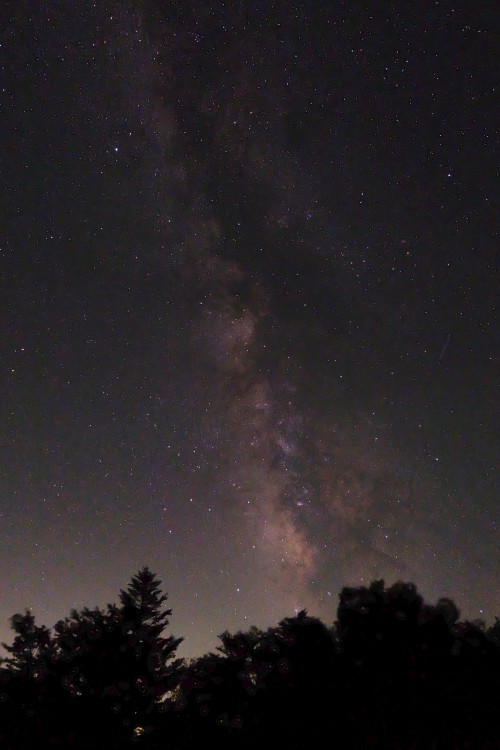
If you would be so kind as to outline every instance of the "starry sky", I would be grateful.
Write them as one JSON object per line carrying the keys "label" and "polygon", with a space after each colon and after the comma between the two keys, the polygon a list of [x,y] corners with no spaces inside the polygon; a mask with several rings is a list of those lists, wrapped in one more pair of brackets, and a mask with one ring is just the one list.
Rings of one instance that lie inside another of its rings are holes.
{"label": "starry sky", "polygon": [[214,647],[221,631],[272,625],[301,607],[333,623],[340,588],[377,579],[413,581],[429,602],[450,595],[467,618],[500,616],[498,372],[496,166],[494,34],[498,16],[491,2],[258,2],[3,0],[1,25],[0,148],[0,640],[10,640],[9,616],[28,607],[49,627],[73,608],[106,606],[143,564],[157,572],[170,599],[172,632],[187,639],[178,653],[192,657]]}

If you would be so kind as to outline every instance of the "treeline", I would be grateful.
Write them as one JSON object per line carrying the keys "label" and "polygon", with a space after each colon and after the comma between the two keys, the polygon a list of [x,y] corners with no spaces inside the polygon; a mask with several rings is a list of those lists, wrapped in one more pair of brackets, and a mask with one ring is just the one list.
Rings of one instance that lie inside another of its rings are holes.
{"label": "treeline", "polygon": [[382,581],[375,581],[367,588],[344,588],[340,594],[337,621],[330,627],[303,611],[264,631],[255,628],[234,634],[223,633],[218,651],[190,661],[174,658],[180,639],[165,633],[171,613],[157,577],[146,567],[139,571],[120,594],[119,605],[108,605],[106,609],[74,611],[51,630],[37,625],[30,612],[12,617],[13,640],[0,667],[0,749],[5,750],[42,750],[56,748],[84,750],[119,750],[129,748],[163,750],[301,748],[412,750],[482,750],[500,748],[500,620],[488,629],[481,622],[461,622],[453,601],[443,598],[434,607],[424,603],[413,584],[398,583],[387,589]]}

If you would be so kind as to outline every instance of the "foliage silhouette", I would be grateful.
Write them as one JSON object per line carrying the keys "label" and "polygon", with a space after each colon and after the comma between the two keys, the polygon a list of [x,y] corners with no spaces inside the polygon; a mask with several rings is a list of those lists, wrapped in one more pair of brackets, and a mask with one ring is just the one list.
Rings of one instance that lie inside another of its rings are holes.
{"label": "foliage silhouette", "polygon": [[[33,618],[15,616],[12,621],[17,634],[3,671],[9,688],[1,707],[0,738],[5,727],[13,748],[70,747],[86,748],[91,747],[123,748],[138,736],[146,735],[155,728],[157,702],[174,684],[178,661],[170,663],[181,640],[163,636],[171,611],[162,607],[167,597],[159,592],[161,583],[146,567],[132,578],[127,590],[120,592],[120,606],[109,604],[105,610],[84,608],[80,613],[74,609],[68,617],[55,624],[53,636],[47,629],[36,629]],[[27,640],[30,647],[24,656],[22,646]]]}
{"label": "foliage silhouette", "polygon": [[329,745],[347,750],[381,749],[390,750],[493,750],[500,747],[500,620],[487,629],[482,623],[462,621],[453,601],[442,598],[433,606],[424,603],[414,584],[398,582],[387,589],[383,581],[375,581],[368,587],[344,588],[339,595],[337,621],[330,627],[303,611],[264,631],[253,626],[247,632],[222,633],[217,651],[189,661],[173,658],[181,640],[165,634],[171,610],[165,608],[166,596],[161,593],[161,581],[147,568],[141,569],[120,593],[119,604],[108,604],[105,609],[83,609],[58,622],[53,632],[36,625],[31,612],[11,618],[14,640],[0,666],[0,748],[7,750],[44,750],[49,748],[179,750],[214,746],[225,749],[323,747],[327,736]]}

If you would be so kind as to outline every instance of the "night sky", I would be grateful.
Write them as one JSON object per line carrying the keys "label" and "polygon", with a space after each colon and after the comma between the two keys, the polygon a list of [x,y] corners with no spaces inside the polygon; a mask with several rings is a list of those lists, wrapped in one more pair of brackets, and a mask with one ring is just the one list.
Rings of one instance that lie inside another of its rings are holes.
{"label": "night sky", "polygon": [[3,0],[1,9],[0,164],[0,640],[10,640],[9,617],[29,606],[40,624],[51,626],[73,608],[105,606],[144,564],[157,572],[169,597],[171,632],[187,638],[179,654],[198,655],[212,647],[221,631],[271,626],[302,607],[332,624],[342,586],[367,584],[374,579],[413,581],[430,603],[449,595],[467,618],[500,616],[498,372],[496,166],[495,96],[496,14],[493,2],[304,2]]}

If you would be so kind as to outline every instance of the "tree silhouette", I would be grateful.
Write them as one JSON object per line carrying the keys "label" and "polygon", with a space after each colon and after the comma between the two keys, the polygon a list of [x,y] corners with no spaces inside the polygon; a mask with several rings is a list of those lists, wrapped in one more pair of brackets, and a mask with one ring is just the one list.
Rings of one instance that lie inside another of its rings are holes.
{"label": "tree silhouette", "polygon": [[11,628],[15,634],[12,645],[1,643],[10,656],[8,657],[0,657],[0,664],[5,664],[14,672],[26,677],[40,676],[37,674],[44,669],[50,656],[53,652],[53,644],[50,630],[43,626],[36,626],[34,617],[28,609],[24,614],[16,614],[11,617]]}
{"label": "tree silhouette", "polygon": [[17,738],[17,742],[26,750],[36,747],[34,739],[41,729],[48,707],[47,697],[52,685],[52,665],[55,655],[55,649],[50,630],[43,626],[36,625],[35,618],[27,609],[24,614],[15,614],[11,619],[11,627],[15,634],[12,645],[2,644],[10,656],[1,658],[0,662],[3,666],[1,674],[2,689],[0,707],[0,739]]}
{"label": "tree silhouette", "polygon": [[0,671],[0,738],[17,750],[28,750],[54,746],[78,748],[102,747],[118,750],[153,732],[157,722],[156,712],[163,697],[175,682],[178,663],[173,661],[175,651],[181,640],[163,634],[171,611],[163,606],[167,597],[161,593],[161,581],[146,567],[133,577],[126,590],[120,592],[120,605],[109,604],[106,609],[73,610],[70,615],[56,624],[53,637],[47,628],[37,626],[30,612],[14,616],[11,621],[15,636],[12,646],[4,645],[9,654]]}
{"label": "tree silhouette", "polygon": [[169,679],[172,669],[167,669],[167,662],[173,658],[177,648],[184,639],[171,636],[166,637],[162,635],[169,622],[168,618],[171,614],[171,609],[166,609],[162,606],[168,599],[167,595],[161,593],[161,582],[147,567],[143,567],[132,579],[126,590],[121,590],[120,595],[121,607],[120,612],[124,630],[128,637],[128,645],[133,646],[135,661],[141,664],[149,683],[159,685],[166,690],[170,687]]}
{"label": "tree silhouette", "polygon": [[172,610],[162,607],[168,596],[161,594],[161,582],[146,566],[134,576],[126,589],[120,592],[121,607],[110,603],[105,610],[91,610],[73,611],[70,617],[56,624],[57,644],[61,661],[67,665],[63,679],[66,690],[75,700],[73,706],[76,711],[74,723],[85,726],[90,739],[96,735],[105,736],[111,748],[115,739],[119,748],[125,742],[153,731],[157,722],[156,709],[160,700],[175,682],[176,663],[169,665],[181,640],[170,636],[162,636]]}
{"label": "tree silhouette", "polygon": [[158,710],[160,700],[177,685],[177,671],[181,661],[173,661],[176,650],[183,639],[170,635],[166,637],[163,634],[169,622],[168,618],[171,614],[171,609],[162,607],[169,597],[161,592],[161,582],[146,565],[133,577],[126,590],[120,591],[122,631],[126,637],[125,652],[129,660],[129,670],[127,680],[133,693],[134,715],[134,731],[147,734],[153,731],[158,721]]}
{"label": "tree silhouette", "polygon": [[488,628],[486,632],[487,638],[498,647],[500,648],[500,619],[497,617],[495,617],[495,621],[493,625]]}
{"label": "tree silhouette", "polygon": [[74,610],[51,631],[37,625],[30,611],[10,619],[15,638],[0,666],[0,747],[4,750],[100,749],[185,750],[213,746],[223,750],[249,750],[258,747],[320,747],[326,742],[343,750],[448,750],[493,750],[500,748],[500,620],[488,629],[480,622],[459,621],[459,612],[452,600],[441,598],[436,605],[425,604],[414,584],[399,582],[390,587],[377,580],[367,587],[345,588],[340,593],[337,620],[331,628],[303,611],[264,631],[252,626],[247,632],[222,633],[217,651],[189,661],[174,659],[180,640],[165,634],[170,613],[158,579],[146,566],[133,576],[126,589],[120,591],[119,602],[104,608]]}
{"label": "tree silhouette", "polygon": [[256,695],[256,712],[260,718],[259,732],[254,739],[261,744],[268,738],[273,738],[273,746],[285,740],[287,745],[296,743],[300,745],[307,744],[319,745],[331,711],[331,702],[335,695],[334,685],[331,678],[334,669],[336,655],[333,634],[321,621],[308,615],[305,609],[293,617],[284,618],[276,628],[269,629],[262,639],[257,650],[257,672],[260,676],[259,683],[262,688]]}

